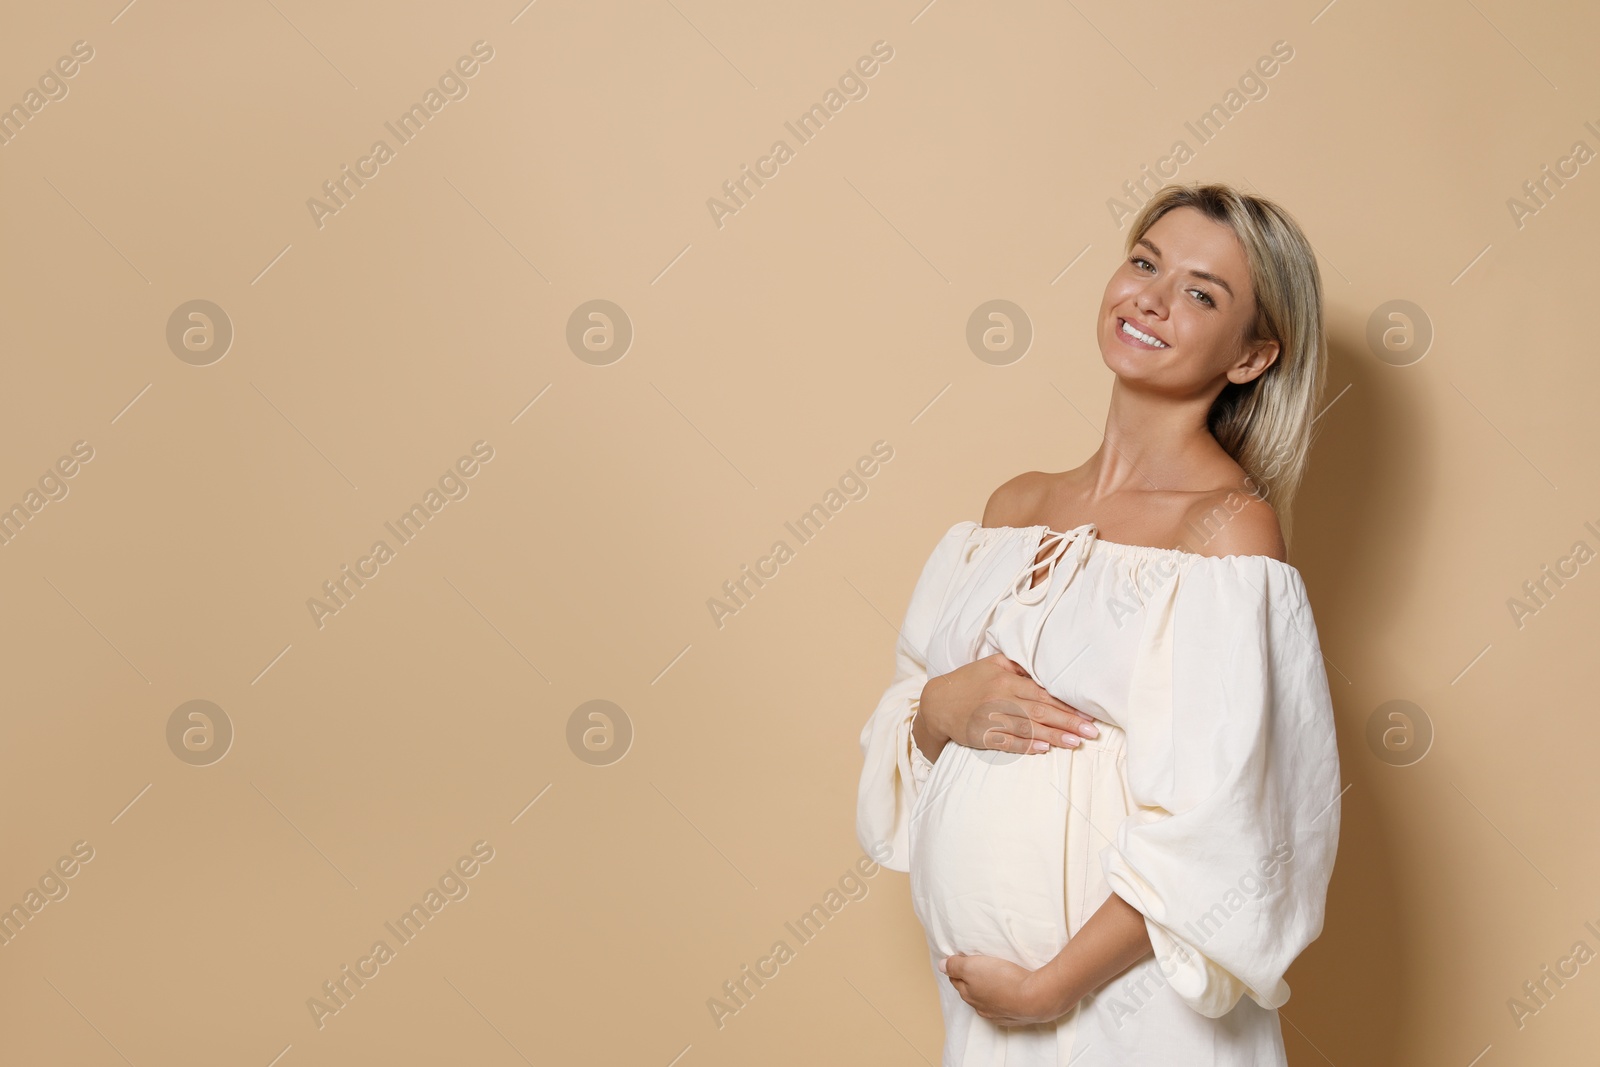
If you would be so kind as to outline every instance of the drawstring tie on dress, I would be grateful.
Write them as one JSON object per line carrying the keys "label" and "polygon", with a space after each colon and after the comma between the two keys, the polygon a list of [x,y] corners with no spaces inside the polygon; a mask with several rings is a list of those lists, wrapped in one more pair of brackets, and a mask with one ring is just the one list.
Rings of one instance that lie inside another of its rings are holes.
{"label": "drawstring tie on dress", "polygon": [[[1035,558],[1040,550],[1048,551],[1044,559],[1029,558],[1013,579],[991,604],[977,633],[977,640],[970,658],[975,659],[990,626],[1006,600],[1010,597],[1020,604],[1031,607],[1049,600],[1033,622],[1030,634],[1025,635],[1023,667],[1031,667],[1045,621],[1062,594],[1081,568],[1098,533],[1094,523],[1086,523],[1067,531],[1054,531],[1042,526]],[[1042,567],[1045,575],[1037,587],[1029,588],[1034,576]],[[1058,576],[1062,560],[1070,555],[1064,576]]]}

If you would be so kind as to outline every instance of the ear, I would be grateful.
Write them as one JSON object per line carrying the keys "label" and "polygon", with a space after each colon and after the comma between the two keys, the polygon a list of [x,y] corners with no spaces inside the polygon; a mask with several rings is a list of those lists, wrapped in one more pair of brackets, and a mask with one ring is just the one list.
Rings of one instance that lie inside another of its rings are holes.
{"label": "ear", "polygon": [[1245,384],[1257,378],[1275,363],[1281,347],[1275,339],[1261,342],[1241,355],[1240,359],[1227,372],[1228,381],[1238,384]]}

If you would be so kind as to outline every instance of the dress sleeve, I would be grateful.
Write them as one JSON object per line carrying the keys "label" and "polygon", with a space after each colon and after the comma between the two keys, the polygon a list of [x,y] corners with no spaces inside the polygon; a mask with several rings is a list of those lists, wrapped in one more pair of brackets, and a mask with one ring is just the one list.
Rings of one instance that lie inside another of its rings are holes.
{"label": "dress sleeve", "polygon": [[932,630],[954,577],[965,564],[967,543],[975,526],[959,523],[944,534],[933,549],[912,592],[895,647],[895,674],[859,736],[864,760],[859,786],[856,825],[857,838],[863,849],[884,867],[903,872],[909,870],[908,834],[911,809],[919,787],[933,766],[911,740],[911,724],[919,704],[921,691],[928,679],[927,651]]}
{"label": "dress sleeve", "polygon": [[1202,1015],[1218,1019],[1245,995],[1269,1010],[1288,1001],[1287,967],[1321,932],[1340,825],[1340,776],[1332,703],[1316,628],[1298,570],[1264,556],[1201,557],[1179,569],[1148,601],[1126,724],[1127,787],[1134,803],[1100,856],[1111,890],[1142,912],[1162,972],[1181,999]]}

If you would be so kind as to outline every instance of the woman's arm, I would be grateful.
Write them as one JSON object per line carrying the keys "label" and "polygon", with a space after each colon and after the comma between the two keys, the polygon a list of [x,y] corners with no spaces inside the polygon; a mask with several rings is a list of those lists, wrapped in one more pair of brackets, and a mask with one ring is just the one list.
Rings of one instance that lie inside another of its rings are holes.
{"label": "woman's arm", "polygon": [[1048,1005],[1057,1008],[1056,1016],[1070,1011],[1077,1002],[1153,952],[1144,915],[1116,893],[1111,893],[1106,900],[1054,958],[1036,973]]}
{"label": "woman's arm", "polygon": [[1054,958],[1035,972],[996,957],[959,955],[946,958],[940,965],[962,997],[981,1016],[1003,1025],[1023,1025],[1054,1020],[1072,1010],[1083,997],[1093,992],[1153,952],[1143,914],[1113,892]]}
{"label": "woman's arm", "polygon": [[917,748],[929,762],[935,761],[950,738],[937,735],[930,724],[930,718],[921,714],[920,707],[912,719],[912,739]]}

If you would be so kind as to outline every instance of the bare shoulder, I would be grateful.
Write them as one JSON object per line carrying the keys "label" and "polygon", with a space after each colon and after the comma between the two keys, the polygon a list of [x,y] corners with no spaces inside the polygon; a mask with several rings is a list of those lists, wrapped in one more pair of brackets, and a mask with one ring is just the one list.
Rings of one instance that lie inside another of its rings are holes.
{"label": "bare shoulder", "polygon": [[1270,504],[1256,495],[1237,488],[1230,488],[1203,495],[1188,511],[1181,535],[1184,549],[1204,556],[1266,556],[1287,563],[1287,552],[1277,514]]}
{"label": "bare shoulder", "polygon": [[1047,486],[1047,475],[1038,471],[1028,471],[1014,477],[1001,485],[991,494],[984,509],[982,525],[988,527],[1025,526],[1034,524],[1029,517],[1034,514]]}

